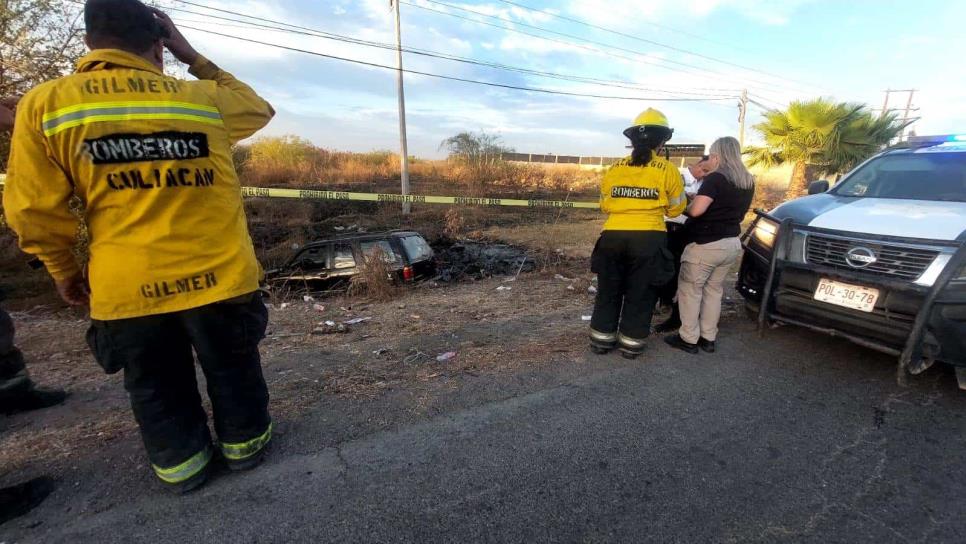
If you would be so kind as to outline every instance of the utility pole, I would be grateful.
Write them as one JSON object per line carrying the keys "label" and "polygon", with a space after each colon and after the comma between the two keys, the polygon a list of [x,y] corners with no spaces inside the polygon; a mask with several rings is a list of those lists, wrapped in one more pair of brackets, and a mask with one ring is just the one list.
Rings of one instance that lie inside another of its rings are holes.
{"label": "utility pole", "polygon": [[739,139],[740,146],[744,149],[745,135],[745,127],[746,117],[749,99],[747,89],[743,89],[740,97],[739,112],[739,122],[740,126]]}
{"label": "utility pole", "polygon": [[[390,6],[394,9],[397,58],[397,75],[400,145],[401,185],[401,193],[404,197],[410,194],[410,185],[408,163],[408,150],[405,106],[403,60],[402,50],[400,6],[399,0],[390,0]],[[411,210],[411,204],[403,201],[402,208],[403,214],[409,214]]]}

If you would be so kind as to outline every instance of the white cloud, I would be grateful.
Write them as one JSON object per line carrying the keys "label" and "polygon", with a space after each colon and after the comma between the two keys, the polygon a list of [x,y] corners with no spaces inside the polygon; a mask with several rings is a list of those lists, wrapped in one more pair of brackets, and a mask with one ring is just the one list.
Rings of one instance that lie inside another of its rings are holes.
{"label": "white cloud", "polygon": [[444,50],[448,53],[455,53],[454,49],[466,52],[472,51],[473,47],[470,41],[441,32],[435,28],[429,28],[429,34],[435,38],[435,44],[441,44],[445,43],[447,46]]}
{"label": "white cloud", "polygon": [[533,37],[517,34],[507,34],[499,41],[499,48],[504,51],[511,52],[522,52],[538,54],[544,54],[560,52],[566,52],[589,55],[594,53],[584,48],[574,45],[568,44],[562,41],[550,41]]}
{"label": "white cloud", "polygon": [[[603,26],[620,28],[625,30],[635,28],[648,21],[672,21],[678,18],[685,21],[690,17],[708,17],[719,11],[730,10],[737,12],[751,19],[768,24],[777,25],[787,24],[791,16],[799,7],[815,0],[649,0],[645,2],[638,0],[571,0],[567,11],[578,18]],[[677,26],[686,26],[684,22]]]}
{"label": "white cloud", "polygon": [[[677,129],[675,141],[704,143],[716,136],[735,132],[733,104],[715,104],[601,100],[527,93],[472,85],[407,74],[406,84],[411,150],[421,156],[437,156],[439,140],[463,130],[483,130],[504,136],[506,143],[522,151],[620,155],[626,142],[620,132],[643,109],[651,105],[667,112]],[[297,133],[329,148],[360,150],[396,147],[396,102],[393,72],[197,34],[198,47],[273,102],[280,114],[268,129],[267,134]],[[625,60],[573,45],[506,32],[403,6],[403,35],[405,43],[413,47],[460,54],[538,70],[616,80],[628,80],[642,87],[669,91],[705,87],[735,87],[731,81],[716,81],[655,66],[648,61],[683,60],[699,62],[675,52],[651,53],[643,57],[624,52]],[[382,43],[395,43],[392,14],[385,0],[333,0],[329,3],[296,5],[289,0],[217,0],[229,9]],[[593,94],[661,96],[659,92],[559,81],[407,54],[406,68],[479,80]],[[213,21],[203,28],[323,53],[394,66],[394,52],[318,38],[262,30],[230,28]],[[571,33],[585,35],[584,31],[545,15],[490,4],[466,4],[471,9],[490,12],[506,20],[529,22]],[[612,27],[621,9],[633,12],[629,23],[641,28],[637,5],[626,0],[616,0],[615,6],[596,2],[609,16],[600,24]],[[682,0],[689,10],[718,10],[744,0]],[[656,17],[673,7],[668,0],[655,0]],[[648,46],[624,42],[625,46],[646,51]]]}

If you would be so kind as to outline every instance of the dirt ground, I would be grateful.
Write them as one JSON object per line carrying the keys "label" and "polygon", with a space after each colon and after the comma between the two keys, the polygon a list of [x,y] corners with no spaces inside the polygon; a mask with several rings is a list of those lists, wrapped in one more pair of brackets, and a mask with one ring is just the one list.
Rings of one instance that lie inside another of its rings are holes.
{"label": "dirt ground", "polygon": [[[633,361],[589,354],[586,332],[594,298],[587,259],[601,224],[592,220],[478,228],[472,237],[522,246],[539,264],[534,272],[449,283],[425,282],[384,303],[344,295],[272,300],[270,326],[261,350],[277,437],[264,467],[246,474],[217,474],[203,490],[181,498],[162,492],[148,466],[119,375],[104,376],[83,345],[87,321],[82,313],[49,305],[22,304],[13,313],[30,371],[41,386],[66,388],[71,394],[64,406],[0,418],[0,487],[43,473],[56,477],[58,488],[37,510],[2,527],[0,542],[193,542],[202,533],[209,542],[544,541],[637,541],[643,533],[655,541],[730,542],[962,542],[963,459],[964,399],[949,368],[937,368],[897,388],[894,359],[800,329],[781,327],[761,337],[744,317],[734,291],[726,293],[720,349],[715,355],[682,356],[653,337],[644,358]],[[327,321],[347,326],[347,333],[323,333]]]}
{"label": "dirt ground", "polygon": [[[552,259],[541,258],[536,272],[446,284],[429,281],[404,290],[390,302],[374,302],[342,295],[270,300],[271,319],[267,337],[262,345],[265,373],[272,395],[272,412],[277,419],[290,421],[324,397],[368,399],[399,389],[439,389],[451,376],[511,372],[518,367],[574,359],[573,355],[586,350],[585,332],[593,304],[592,281],[586,262],[600,226],[598,221],[486,228],[474,234],[524,247],[528,253],[551,253]],[[93,360],[83,339],[89,322],[83,312],[58,306],[46,299],[39,305],[30,297],[11,306],[17,329],[17,343],[26,355],[33,379],[43,387],[64,388],[72,394],[64,407],[0,419],[0,483],[37,472],[64,474],[112,443],[121,442],[134,460],[140,446],[120,375],[106,376]],[[347,333],[322,334],[326,322],[349,323]],[[463,330],[461,336],[446,331]]]}

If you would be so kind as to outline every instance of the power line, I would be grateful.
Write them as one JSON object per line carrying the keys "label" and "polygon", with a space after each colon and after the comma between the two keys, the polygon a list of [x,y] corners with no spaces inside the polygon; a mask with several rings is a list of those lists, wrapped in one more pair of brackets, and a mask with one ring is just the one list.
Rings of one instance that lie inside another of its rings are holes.
{"label": "power line", "polygon": [[[473,14],[479,16],[533,29],[555,35],[577,40],[615,50],[629,53],[650,59],[647,53],[585,38],[575,35],[556,31],[518,21],[508,21],[499,17],[437,0],[423,0],[430,3]],[[699,71],[695,74],[704,77],[711,77],[707,74],[725,75],[708,68],[670,59],[660,59],[664,62],[678,66],[692,68]],[[407,5],[421,9],[472,21],[479,24],[488,24],[483,21],[461,17],[455,14],[404,1]],[[748,82],[753,82],[760,86],[776,89],[786,87],[782,85],[746,78]],[[520,31],[503,26],[497,26],[505,30]],[[652,64],[668,69],[674,68],[650,62]],[[528,34],[537,38],[548,39],[544,36]],[[570,42],[563,42],[571,46],[580,45]],[[627,59],[638,63],[640,59]]]}
{"label": "power line", "polygon": [[[781,102],[764,97],[758,95],[752,94],[749,102],[763,108],[768,109],[783,108],[784,106]],[[759,102],[764,102],[772,104],[774,106],[768,106]]]}
{"label": "power line", "polygon": [[751,105],[757,106],[759,108],[764,111],[769,111],[775,109],[771,107],[764,104],[753,99],[749,99],[748,102]]}
{"label": "power line", "polygon": [[[643,60],[606,51],[593,47],[564,41],[474,19],[406,2],[402,2],[413,7],[513,32],[573,47],[577,47],[634,62],[640,62]],[[281,21],[277,21],[226,9],[212,7],[188,0],[177,0],[181,3],[223,13],[244,17],[258,21],[269,22],[287,27],[325,35],[322,37],[335,37],[352,40],[356,43],[375,43],[330,33]],[[717,94],[726,93],[737,93],[738,89],[727,89],[700,87],[693,87],[689,90],[652,89],[633,85],[628,89],[637,89],[668,94],[686,94],[700,96],[708,96],[708,94],[695,91],[706,91]],[[498,64],[442,54],[439,58],[459,59],[475,64],[488,65],[495,68],[534,74],[559,79],[577,76],[543,73],[529,69]],[[662,68],[708,78],[707,70],[692,71],[660,65],[645,57],[643,62]],[[605,83],[611,86],[619,86],[630,83],[625,81],[602,80],[593,78],[585,78],[584,83]],[[236,22],[238,20],[171,7],[171,10]],[[407,52],[430,56],[441,55],[432,51],[408,48]],[[250,23],[258,27],[282,30],[277,28],[258,23]],[[383,46],[394,47],[389,44],[379,44]]]}
{"label": "power line", "polygon": [[[736,46],[735,44],[717,40],[710,39],[705,36],[651,21],[645,20],[641,23],[661,29],[673,32],[698,40],[713,44],[751,52],[751,50],[741,47]],[[508,0],[497,0],[501,2],[524,9],[541,13],[552,16],[560,16],[557,18],[568,19],[567,17],[549,11],[541,10]],[[593,27],[596,26],[577,19],[573,21]],[[597,27],[602,30],[608,30],[603,27]]]}
{"label": "power line", "polygon": [[[403,50],[407,53],[497,69],[559,80],[667,94],[681,94],[705,97],[719,97],[725,93],[737,93],[737,89],[703,89],[716,92],[708,93],[691,90],[655,89],[641,86],[625,80],[610,80],[576,75],[542,71],[443,53],[429,50],[404,46]],[[284,28],[209,14],[173,7],[165,8],[173,11],[209,17],[259,28],[315,37],[388,50],[396,50],[392,44],[369,41],[319,30],[247,15],[217,8],[212,8],[191,3],[200,7],[247,17],[293,28]],[[217,24],[221,26],[235,26],[247,28],[243,26],[181,19],[184,21],[199,24]]]}
{"label": "power line", "polygon": [[[532,87],[528,87],[496,83],[409,69],[404,69],[403,72],[430,77],[479,85],[529,92],[576,97],[621,100],[668,102],[711,102],[735,99],[734,97],[706,98],[620,96],[570,92]],[[182,25],[180,28],[198,31],[246,42],[317,56],[334,60],[338,60],[372,67],[397,71],[396,67],[327,54],[233,35]]]}
{"label": "power line", "polygon": [[[574,48],[578,48],[635,63],[642,62],[659,68],[697,76],[712,79],[706,72],[689,70],[662,65],[647,57],[641,58],[635,58],[582,44],[570,42],[524,31],[519,29],[504,26],[460,15],[423,6],[409,2],[403,1],[403,3],[411,7],[471,22],[476,24],[488,26],[515,33]],[[711,88],[695,87],[699,90],[716,90]]]}
{"label": "power line", "polygon": [[[781,76],[762,70],[746,66],[714,57],[671,45],[644,38],[584,21],[579,19],[531,7],[509,0],[498,0],[503,3],[566,21],[576,23],[591,28],[603,31],[626,38],[649,44],[712,61],[773,77],[788,79]],[[662,28],[704,39],[698,36],[669,27]],[[796,81],[817,88],[821,88],[802,81]],[[797,80],[787,79],[791,82]],[[661,27],[655,23],[649,23]],[[712,41],[712,43],[722,43]]]}
{"label": "power line", "polygon": [[[697,97],[711,97],[720,98],[726,93],[738,91],[729,89],[723,89],[719,92],[713,94],[683,90],[679,91],[644,87],[626,81],[601,79],[575,75],[540,71],[517,66],[507,65],[412,48],[403,47],[403,51],[412,54],[464,63],[552,79],[611,87],[615,87],[668,94],[676,94],[693,95]],[[395,50],[395,47],[390,44],[360,40],[334,34],[323,33],[319,34],[257,25],[256,28],[266,28],[277,31],[326,39],[387,50]],[[241,28],[254,28],[241,21],[231,20],[242,24],[230,24],[184,19],[178,17],[175,22],[184,22],[196,24],[215,24],[222,26]]]}

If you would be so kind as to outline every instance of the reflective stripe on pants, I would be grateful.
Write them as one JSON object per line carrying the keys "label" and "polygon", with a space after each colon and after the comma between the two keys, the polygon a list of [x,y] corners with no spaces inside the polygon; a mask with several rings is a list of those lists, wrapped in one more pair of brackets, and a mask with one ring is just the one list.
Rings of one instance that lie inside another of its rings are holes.
{"label": "reflective stripe on pants", "polygon": [[152,464],[152,467],[159,479],[167,483],[175,484],[183,482],[200,473],[208,464],[212,457],[213,451],[211,447],[206,447],[201,451],[194,455],[184,462],[176,466],[168,468],[163,468]]}
{"label": "reflective stripe on pants", "polygon": [[259,452],[270,442],[272,434],[273,425],[271,422],[266,431],[257,437],[248,441],[240,443],[220,443],[221,450],[225,458],[233,461],[242,460],[252,456]]}

